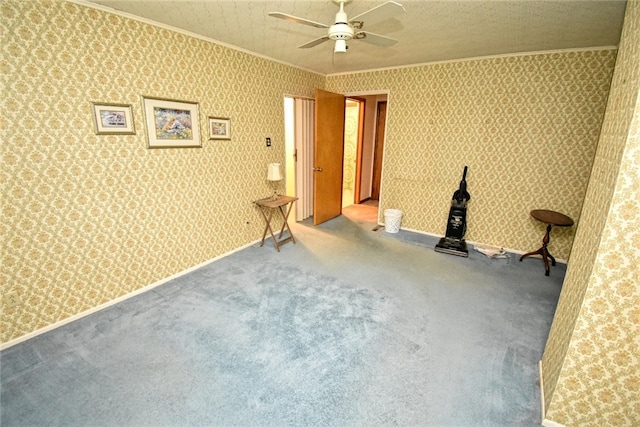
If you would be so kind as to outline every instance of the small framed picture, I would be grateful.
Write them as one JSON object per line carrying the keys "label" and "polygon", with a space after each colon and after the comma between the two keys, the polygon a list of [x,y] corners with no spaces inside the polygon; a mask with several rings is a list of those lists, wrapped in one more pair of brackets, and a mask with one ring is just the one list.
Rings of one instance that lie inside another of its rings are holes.
{"label": "small framed picture", "polygon": [[95,122],[96,134],[100,135],[109,134],[135,134],[135,130],[132,113],[132,105],[118,104],[92,103]]}
{"label": "small framed picture", "polygon": [[145,120],[148,137],[148,148],[170,148],[193,147],[201,147],[198,104],[191,102],[166,99],[143,97],[143,104],[145,115]]}
{"label": "small framed picture", "polygon": [[209,140],[231,140],[230,127],[230,119],[226,118],[221,118],[209,117]]}

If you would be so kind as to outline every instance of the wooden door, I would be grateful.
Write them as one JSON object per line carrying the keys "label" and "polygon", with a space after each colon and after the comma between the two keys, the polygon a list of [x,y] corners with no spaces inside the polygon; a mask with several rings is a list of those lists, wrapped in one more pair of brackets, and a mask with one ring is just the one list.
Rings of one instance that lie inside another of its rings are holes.
{"label": "wooden door", "polygon": [[382,158],[384,146],[384,142],[386,121],[387,102],[379,102],[378,105],[375,141],[373,169],[372,192],[371,199],[375,200],[379,200],[380,194],[381,175],[382,165]]}
{"label": "wooden door", "polygon": [[314,226],[341,215],[342,199],[343,157],[344,149],[343,145],[344,131],[345,99],[343,95],[316,89],[315,94],[315,142],[314,165]]}

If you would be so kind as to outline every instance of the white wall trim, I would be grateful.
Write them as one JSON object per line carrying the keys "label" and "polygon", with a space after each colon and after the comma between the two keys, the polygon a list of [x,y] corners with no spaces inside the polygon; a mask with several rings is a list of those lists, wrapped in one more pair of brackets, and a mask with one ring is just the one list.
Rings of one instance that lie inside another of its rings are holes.
{"label": "white wall trim", "polygon": [[542,418],[541,425],[545,427],[566,427],[559,423],[546,419],[546,412],[544,391],[543,368],[542,359],[539,362],[539,379],[540,385],[541,407],[541,416]]}
{"label": "white wall trim", "polygon": [[284,98],[303,99],[315,101],[315,97],[310,97],[302,95],[295,95],[287,93],[284,93],[283,95],[283,99]]}
{"label": "white wall trim", "polygon": [[541,415],[542,421],[544,424],[544,421],[546,413],[545,401],[544,388],[543,369],[542,360],[540,360],[538,365],[539,371],[539,385],[540,389],[541,409]]}
{"label": "white wall trim", "polygon": [[355,71],[342,72],[338,73],[327,74],[326,77],[342,76],[382,71],[402,69],[434,65],[483,60],[497,58],[506,58],[524,56],[547,55],[547,54],[573,52],[611,50],[617,50],[618,46],[594,46],[596,47],[575,48],[571,48],[552,50],[548,50],[524,52],[519,52],[481,56],[446,60],[444,60],[387,67]]}
{"label": "white wall trim", "polygon": [[121,16],[147,24],[172,31],[229,48],[258,57],[289,66],[326,77],[338,76],[408,68],[420,67],[430,65],[471,61],[495,58],[547,54],[555,53],[587,51],[610,50],[617,50],[618,46],[600,46],[580,48],[573,48],[501,54],[427,62],[390,67],[385,67],[372,69],[325,74],[261,54],[227,43],[210,38],[175,27],[144,18],[106,6],[94,3],[84,0],[63,0],[71,3]]}
{"label": "white wall trim", "polygon": [[262,240],[259,239],[252,242],[187,269],[125,295],[98,306],[77,314],[70,317],[7,342],[0,345],[0,351],[4,350],[8,348],[55,329],[85,317],[117,304],[135,296],[142,294],[167,282],[196,270],[218,260],[226,257],[234,253],[256,244]]}
{"label": "white wall trim", "polygon": [[566,427],[562,424],[558,423],[545,419],[542,422],[542,426],[547,427]]}
{"label": "white wall trim", "polygon": [[[443,235],[436,234],[422,231],[408,228],[401,227],[401,230],[403,230],[425,235],[442,239]],[[526,252],[514,249],[499,246],[509,253],[512,253],[518,255],[522,255],[526,253]],[[475,244],[482,245],[489,245],[479,242],[466,240],[467,244],[477,245]],[[562,259],[556,258],[557,263],[567,264],[567,261]],[[541,259],[540,255],[534,255],[535,258]],[[379,222],[379,225],[384,225],[384,224]],[[490,245],[495,246],[496,245]]]}
{"label": "white wall trim", "polygon": [[191,37],[216,44],[222,46],[248,54],[299,69],[319,75],[324,76],[324,74],[296,65],[248,50],[231,44],[220,41],[162,23],[121,11],[111,7],[89,2],[85,0],[65,0],[67,2],[117,15],[153,26],[165,29]]}
{"label": "white wall trim", "polygon": [[365,96],[380,95],[385,95],[389,96],[390,92],[390,89],[381,89],[379,90],[369,90],[361,91],[347,92],[343,94],[344,96],[349,97]]}

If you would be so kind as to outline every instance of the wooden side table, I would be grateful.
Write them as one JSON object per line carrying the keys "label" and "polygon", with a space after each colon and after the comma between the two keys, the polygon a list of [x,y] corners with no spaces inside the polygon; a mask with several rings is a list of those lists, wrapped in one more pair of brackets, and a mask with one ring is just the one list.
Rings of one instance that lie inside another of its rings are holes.
{"label": "wooden side table", "polygon": [[520,258],[520,262],[526,257],[533,255],[541,255],[545,266],[545,275],[548,276],[550,272],[549,259],[551,259],[552,266],[556,266],[556,260],[548,251],[547,246],[550,241],[550,233],[553,225],[564,227],[571,226],[575,223],[570,217],[558,212],[547,210],[531,210],[530,215],[535,219],[546,224],[547,224],[546,233],[542,241],[542,247],[535,251],[524,254]]}
{"label": "wooden side table", "polygon": [[[293,203],[299,198],[283,195],[279,195],[275,200],[271,197],[258,200],[254,202],[258,207],[266,223],[261,242],[260,247],[264,246],[263,245],[268,231],[269,232],[274,242],[275,247],[278,252],[280,252],[279,246],[289,241],[296,243],[288,223],[288,219]],[[275,211],[279,211],[284,221],[277,240],[271,226],[271,221]],[[282,239],[283,232],[286,228],[290,235],[286,238]]]}

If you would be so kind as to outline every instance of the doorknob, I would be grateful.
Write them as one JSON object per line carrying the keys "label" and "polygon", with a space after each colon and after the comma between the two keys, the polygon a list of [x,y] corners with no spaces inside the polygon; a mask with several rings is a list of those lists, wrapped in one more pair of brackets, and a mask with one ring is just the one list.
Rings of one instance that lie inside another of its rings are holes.
{"label": "doorknob", "polygon": [[318,172],[322,172],[323,169],[319,167],[317,168],[316,169],[314,166],[313,171]]}

